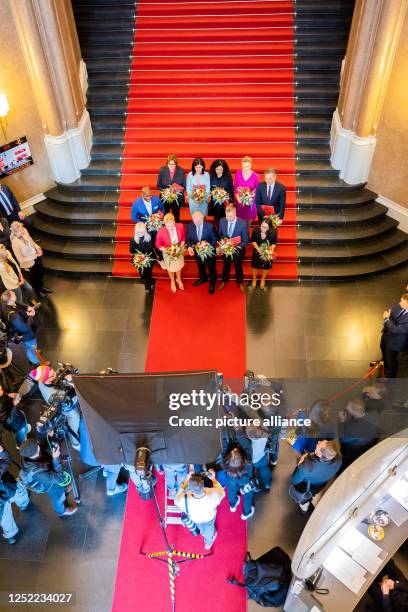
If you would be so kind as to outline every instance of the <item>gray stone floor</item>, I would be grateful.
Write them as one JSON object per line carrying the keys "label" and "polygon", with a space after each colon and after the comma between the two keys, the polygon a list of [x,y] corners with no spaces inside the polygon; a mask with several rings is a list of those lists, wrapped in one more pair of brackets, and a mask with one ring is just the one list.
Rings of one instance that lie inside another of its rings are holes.
{"label": "gray stone floor", "polygon": [[[398,300],[404,289],[408,273],[408,266],[380,277],[338,284],[282,284],[268,287],[266,292],[247,293],[247,366],[253,370],[274,377],[308,378],[358,377],[366,371],[370,360],[379,356],[378,345],[383,309]],[[73,518],[62,521],[53,516],[46,499],[36,495],[34,507],[27,514],[16,513],[21,530],[20,540],[14,548],[0,541],[0,590],[76,591],[76,603],[70,610],[85,612],[103,612],[110,609],[119,548],[125,497],[107,498],[104,492],[104,482],[101,473],[81,482],[82,502],[80,510]],[[145,295],[143,287],[134,281],[108,279],[83,280],[51,278],[47,282],[55,290],[44,309],[44,320],[39,336],[39,346],[54,365],[57,359],[74,363],[82,372],[96,371],[107,366],[123,371],[143,371],[153,298]],[[274,472],[273,488],[269,495],[258,498],[255,519],[249,524],[249,549],[255,557],[277,543],[291,555],[305,523],[287,497],[288,479],[296,458],[291,450],[283,443],[280,460]],[[35,418],[39,408],[35,401],[28,411],[30,418]],[[76,471],[84,470],[75,460]],[[248,610],[260,609],[250,604]]]}

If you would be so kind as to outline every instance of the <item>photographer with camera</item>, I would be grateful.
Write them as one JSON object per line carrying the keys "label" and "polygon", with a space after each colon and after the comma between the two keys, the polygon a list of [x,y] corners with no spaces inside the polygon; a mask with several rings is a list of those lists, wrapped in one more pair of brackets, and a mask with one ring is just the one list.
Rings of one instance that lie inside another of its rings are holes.
{"label": "photographer with camera", "polygon": [[72,374],[74,370],[70,364],[65,364],[57,371],[46,365],[41,365],[30,372],[30,376],[38,385],[39,390],[45,402],[50,405],[55,401],[57,405],[65,415],[67,424],[72,433],[68,430],[68,436],[72,447],[76,450],[80,451],[79,430],[81,416],[77,397],[72,382]]}
{"label": "photographer with camera", "polygon": [[28,434],[31,430],[31,426],[27,423],[27,419],[24,412],[17,407],[21,399],[21,395],[17,393],[6,393],[1,385],[0,387],[0,423],[4,429],[13,433],[17,449],[19,449],[21,445],[26,439]]}
{"label": "photographer with camera", "polygon": [[40,361],[36,353],[37,349],[36,334],[37,327],[36,310],[34,306],[29,306],[22,303],[17,303],[16,293],[11,290],[7,290],[2,293],[0,298],[1,304],[1,312],[2,318],[6,326],[10,333],[21,337],[24,344],[29,361],[34,365],[39,365]]}
{"label": "photographer with camera", "polygon": [[23,443],[20,450],[21,462],[21,469],[19,475],[20,479],[27,489],[35,493],[48,495],[51,501],[54,510],[59,517],[70,516],[78,511],[78,507],[76,504],[70,505],[67,500],[66,488],[70,483],[70,476],[64,469],[60,459],[60,450],[59,445],[55,442],[50,443],[49,455],[42,451],[37,440],[31,439]]}
{"label": "photographer with camera", "polygon": [[195,524],[203,537],[205,545],[205,549],[209,551],[217,536],[217,532],[215,528],[216,514],[218,507],[225,495],[224,489],[216,479],[215,473],[211,468],[206,475],[212,480],[213,488],[206,488],[202,476],[191,472],[188,474],[175,498],[175,503]]}

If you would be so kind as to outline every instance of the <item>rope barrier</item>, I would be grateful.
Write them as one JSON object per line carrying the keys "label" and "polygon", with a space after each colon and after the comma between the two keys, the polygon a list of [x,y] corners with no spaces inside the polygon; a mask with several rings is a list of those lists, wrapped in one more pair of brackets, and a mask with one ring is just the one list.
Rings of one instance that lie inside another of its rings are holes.
{"label": "rope barrier", "polygon": [[328,402],[332,403],[333,402],[360,385],[364,380],[371,378],[374,373],[378,373],[383,368],[383,362],[379,361],[365,374],[357,381],[345,389],[329,398]]}

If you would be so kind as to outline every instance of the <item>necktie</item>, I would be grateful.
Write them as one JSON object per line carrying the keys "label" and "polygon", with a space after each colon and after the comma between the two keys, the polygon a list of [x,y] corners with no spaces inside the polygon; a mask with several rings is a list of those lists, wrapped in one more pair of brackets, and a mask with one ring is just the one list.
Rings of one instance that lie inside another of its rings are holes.
{"label": "necktie", "polygon": [[198,226],[197,227],[197,235],[198,241],[201,241],[202,231],[202,225]]}
{"label": "necktie", "polygon": [[232,238],[233,228],[233,223],[231,222],[229,222],[228,227],[228,237]]}
{"label": "necktie", "polygon": [[11,214],[13,210],[11,203],[9,199],[4,191],[0,191],[0,203],[2,204],[7,215]]}
{"label": "necktie", "polygon": [[267,196],[268,200],[270,200],[272,195],[272,186],[270,185],[268,185],[267,192]]}

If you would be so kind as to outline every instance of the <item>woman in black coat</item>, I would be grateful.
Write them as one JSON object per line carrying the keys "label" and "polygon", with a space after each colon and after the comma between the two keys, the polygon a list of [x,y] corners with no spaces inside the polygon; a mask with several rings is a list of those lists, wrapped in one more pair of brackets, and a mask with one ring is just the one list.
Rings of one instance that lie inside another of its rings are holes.
{"label": "woman in black coat", "polygon": [[[221,187],[229,194],[229,203],[234,204],[234,192],[232,176],[228,165],[224,159],[217,159],[211,164],[210,171],[210,182],[211,190],[216,187]],[[213,197],[211,197],[209,209],[209,214],[212,214],[218,227],[219,220],[225,216],[225,204],[223,203],[219,204],[215,203]]]}
{"label": "woman in black coat", "polygon": [[275,228],[273,228],[271,220],[266,217],[262,221],[260,227],[255,228],[252,234],[251,241],[254,247],[251,264],[252,272],[252,288],[255,289],[257,284],[258,270],[261,270],[261,278],[260,287],[263,291],[265,287],[265,280],[268,273],[272,266],[272,261],[264,261],[260,255],[260,246],[267,243],[270,245],[276,246],[277,238],[277,232]]}
{"label": "woman in black coat", "polygon": [[150,293],[154,287],[152,279],[152,274],[154,263],[156,259],[156,254],[154,250],[153,242],[148,232],[144,223],[140,222],[135,225],[134,238],[131,239],[129,248],[132,256],[132,260],[136,252],[140,252],[150,256],[152,260],[148,266],[138,271],[145,286],[146,293]]}
{"label": "woman in black coat", "polygon": [[163,202],[165,213],[172,212],[177,223],[180,219],[180,208],[184,203],[184,193],[186,184],[185,171],[183,168],[178,165],[178,159],[176,155],[170,154],[167,159],[167,164],[161,167],[158,176],[157,185],[161,197],[161,192],[166,188],[172,185],[177,185],[180,189],[176,188],[177,192],[177,200],[171,204]]}

